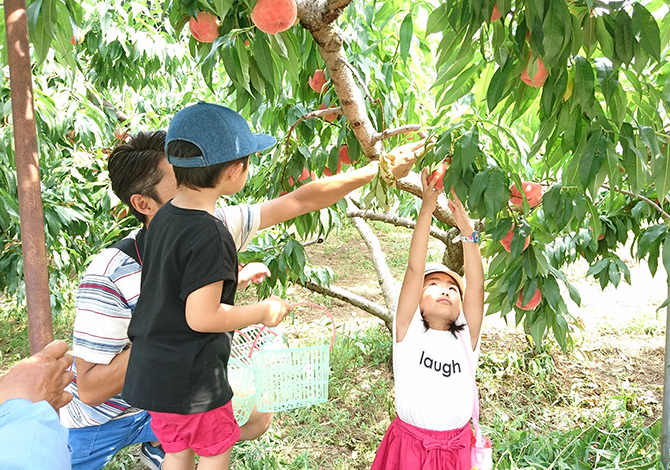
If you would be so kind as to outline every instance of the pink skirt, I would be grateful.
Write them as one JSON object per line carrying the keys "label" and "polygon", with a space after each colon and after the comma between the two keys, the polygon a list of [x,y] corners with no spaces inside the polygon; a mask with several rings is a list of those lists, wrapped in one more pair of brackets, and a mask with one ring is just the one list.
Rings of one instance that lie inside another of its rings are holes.
{"label": "pink skirt", "polygon": [[409,424],[396,417],[389,427],[378,450],[372,466],[372,470],[471,470],[471,455],[470,451],[472,435],[472,431],[469,423],[459,429],[444,431],[436,431],[423,429]]}

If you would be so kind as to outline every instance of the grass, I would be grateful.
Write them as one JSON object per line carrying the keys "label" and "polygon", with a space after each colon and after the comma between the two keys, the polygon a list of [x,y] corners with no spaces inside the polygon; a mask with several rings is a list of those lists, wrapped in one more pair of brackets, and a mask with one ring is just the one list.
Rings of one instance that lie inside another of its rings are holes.
{"label": "grass", "polygon": [[[663,369],[662,353],[645,345],[665,334],[665,326],[656,314],[639,315],[624,327],[597,331],[598,337],[586,336],[592,332],[575,330],[576,348],[564,354],[550,341],[539,351],[532,351],[521,331],[484,331],[477,377],[481,396],[481,425],[494,442],[494,465],[501,470],[524,469],[548,470],[579,469],[659,469],[660,401],[662,378],[651,373]],[[386,429],[395,415],[393,383],[390,364],[391,337],[383,327],[375,326],[359,331],[340,329],[331,357],[331,378],[328,402],[310,407],[276,414],[269,431],[256,441],[241,443],[234,448],[231,466],[232,470],[368,469]],[[327,259],[339,275],[337,285],[366,290],[375,288],[376,280],[365,267],[368,252],[352,226],[344,223],[340,232],[326,243],[310,247],[310,257]],[[25,313],[7,298],[0,302],[0,371],[29,355]],[[394,276],[399,280],[406,264],[411,230],[381,230],[373,224]],[[105,470],[142,470],[136,446],[120,452]],[[55,337],[70,341],[73,319],[72,309],[54,317]],[[338,326],[352,310],[335,300],[314,294],[309,299],[339,313]],[[431,242],[431,260],[440,260],[440,242]],[[630,343],[640,344],[639,350],[628,350],[621,346]],[[242,302],[254,301],[251,290],[242,296]],[[295,322],[300,323],[307,314],[297,314]],[[324,328],[312,326],[321,337]],[[71,299],[72,291],[63,293]]]}

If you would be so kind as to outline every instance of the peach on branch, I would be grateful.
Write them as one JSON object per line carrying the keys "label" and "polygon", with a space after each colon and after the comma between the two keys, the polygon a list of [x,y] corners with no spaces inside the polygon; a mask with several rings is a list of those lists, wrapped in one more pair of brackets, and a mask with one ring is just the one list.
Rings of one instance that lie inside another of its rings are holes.
{"label": "peach on branch", "polygon": [[287,30],[295,24],[297,19],[297,8],[295,0],[258,0],[251,14],[252,21],[257,28],[268,34],[275,34]]}
{"label": "peach on branch", "polygon": [[[328,122],[332,122],[336,120],[338,116],[338,114],[334,113],[329,113],[324,116],[324,119]],[[326,105],[323,102],[319,108],[319,110],[323,110],[326,109]]]}
{"label": "peach on branch", "polygon": [[492,23],[498,20],[502,17],[502,15],[498,8],[497,4],[497,0],[494,4],[494,5],[491,16],[491,23]]}
{"label": "peach on branch", "polygon": [[79,45],[83,43],[84,39],[84,32],[80,29],[76,27],[74,28],[73,29],[73,34],[70,41],[72,45]]}
{"label": "peach on branch", "polygon": [[[532,208],[536,206],[541,202],[543,194],[543,188],[539,183],[522,181],[522,187],[530,207]],[[523,197],[514,184],[510,188],[511,195],[510,198],[510,202],[517,207],[522,207]]]}
{"label": "peach on branch", "polygon": [[189,22],[189,28],[192,35],[197,41],[205,43],[211,43],[215,41],[219,35],[219,21],[218,17],[205,11],[199,11],[196,18],[191,18]]}
{"label": "peach on branch", "polygon": [[[504,238],[500,240],[500,242],[506,251],[511,252],[511,245],[514,234],[514,224],[508,233]],[[530,242],[530,236],[527,236],[524,243],[524,250],[527,248]]]}
{"label": "peach on branch", "polygon": [[[313,171],[311,172],[306,168],[304,168],[301,174],[298,178],[298,181],[304,181],[308,179],[311,181],[318,179],[316,175]],[[288,180],[290,186],[293,186],[295,182],[293,177],[289,177]]]}
{"label": "peach on branch", "polygon": [[[323,175],[328,176],[333,176],[333,172],[327,167],[326,167],[323,172]],[[342,167],[342,162],[340,161],[338,161],[337,166],[335,173],[336,174],[340,172]]]}
{"label": "peach on branch", "polygon": [[519,308],[523,310],[533,310],[538,306],[542,299],[542,294],[539,288],[537,288],[533,296],[526,304],[522,304],[523,300],[523,288],[521,291],[515,305]]}
{"label": "peach on branch", "polygon": [[436,189],[443,189],[443,178],[446,171],[448,167],[446,161],[441,163],[435,171],[428,175],[427,182],[430,184],[433,180],[437,179],[435,186]]}
{"label": "peach on branch", "polygon": [[315,92],[320,93],[322,92],[324,87],[327,80],[325,74],[323,70],[317,69],[312,77],[309,77],[308,82],[309,85]]}
{"label": "peach on branch", "polygon": [[338,150],[338,159],[339,163],[344,164],[350,165],[351,163],[348,152],[348,146],[346,145],[341,145]]}
{"label": "peach on branch", "polygon": [[538,57],[536,60],[537,68],[535,75],[531,78],[528,72],[528,67],[531,62],[530,57],[526,68],[525,68],[520,77],[523,82],[532,87],[537,88],[542,87],[546,81],[548,75],[548,71],[544,65],[542,59]]}

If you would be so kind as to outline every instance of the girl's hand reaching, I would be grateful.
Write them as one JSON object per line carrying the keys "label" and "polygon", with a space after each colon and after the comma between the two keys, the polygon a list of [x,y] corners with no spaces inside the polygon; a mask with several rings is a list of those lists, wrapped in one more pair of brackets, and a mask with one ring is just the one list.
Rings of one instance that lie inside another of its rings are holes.
{"label": "girl's hand reaching", "polygon": [[422,196],[423,202],[422,201],[421,211],[429,210],[432,213],[436,209],[438,197],[442,190],[435,187],[439,180],[438,178],[434,178],[429,184],[428,179],[428,168],[424,167],[421,173],[422,188],[423,188]]}
{"label": "girl's hand reaching", "polygon": [[462,235],[469,236],[474,232],[472,225],[463,205],[457,195],[453,187],[452,186],[451,191],[452,199],[448,201],[448,208],[450,209],[453,218]]}

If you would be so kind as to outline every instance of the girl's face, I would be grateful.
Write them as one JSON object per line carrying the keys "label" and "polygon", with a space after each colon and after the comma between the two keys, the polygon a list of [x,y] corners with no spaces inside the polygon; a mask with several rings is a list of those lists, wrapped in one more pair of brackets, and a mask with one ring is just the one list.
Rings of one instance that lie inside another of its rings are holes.
{"label": "girl's face", "polygon": [[447,330],[450,324],[456,321],[460,313],[461,307],[461,302],[460,293],[457,285],[452,277],[444,273],[437,272],[429,274],[425,277],[419,306],[424,319],[429,325],[431,329],[443,330]]}

